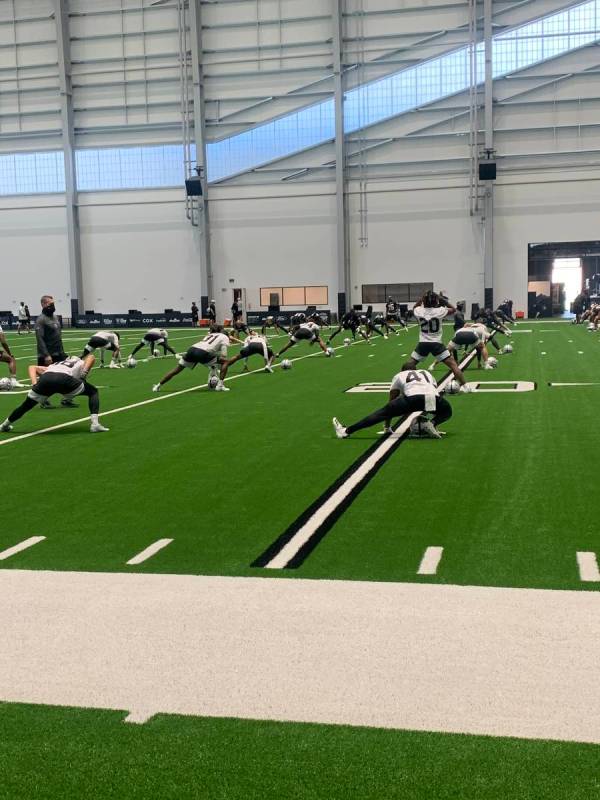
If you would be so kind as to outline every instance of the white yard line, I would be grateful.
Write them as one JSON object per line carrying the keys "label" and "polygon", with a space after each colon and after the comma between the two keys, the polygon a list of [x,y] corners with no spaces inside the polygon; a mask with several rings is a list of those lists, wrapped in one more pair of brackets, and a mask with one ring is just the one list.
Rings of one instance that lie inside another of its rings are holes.
{"label": "white yard line", "polygon": [[422,575],[435,575],[442,557],[444,548],[436,546],[431,546],[426,549],[420,564],[417,574]]}
{"label": "white yard line", "polygon": [[[100,416],[103,417],[162,401],[207,388],[205,383],[186,389],[157,395],[151,398],[111,410],[101,412]],[[90,418],[87,416],[56,425],[0,440],[0,446],[6,445],[31,438],[38,435],[62,429],[85,422]],[[225,379],[227,382],[264,371],[264,367],[230,376]],[[323,353],[319,350],[290,360],[294,363],[309,358],[317,356],[324,357]],[[350,346],[364,344],[364,341],[357,341]],[[333,350],[345,349],[345,345],[341,345]],[[273,368],[279,368],[281,364],[275,364]]]}
{"label": "white yard line", "polygon": [[577,552],[577,560],[581,581],[586,582],[600,582],[600,571],[596,555],[594,552]]}
{"label": "white yard line", "polygon": [[139,723],[157,713],[275,720],[600,743],[600,592],[566,591],[344,581],[61,572],[0,569],[0,628],[7,646],[0,648],[0,701],[123,710]]}
{"label": "white yard line", "polygon": [[126,562],[129,565],[137,565],[142,563],[150,558],[162,549],[169,545],[174,540],[169,538],[165,538],[158,540],[149,546]]}
{"label": "white yard line", "polygon": [[42,541],[47,537],[43,536],[33,536],[19,543],[0,552],[0,561],[5,560],[16,554],[25,550]]}

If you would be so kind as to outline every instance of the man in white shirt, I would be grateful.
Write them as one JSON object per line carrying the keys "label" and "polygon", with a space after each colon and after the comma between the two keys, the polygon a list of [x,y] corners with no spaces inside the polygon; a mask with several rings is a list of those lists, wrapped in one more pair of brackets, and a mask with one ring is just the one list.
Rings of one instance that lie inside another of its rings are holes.
{"label": "man in white shirt", "polygon": [[129,358],[134,358],[138,351],[146,345],[150,347],[151,356],[153,357],[157,355],[156,347],[161,346],[163,347],[165,357],[169,351],[174,357],[176,354],[175,350],[168,345],[168,332],[164,329],[158,329],[154,328],[148,330],[140,342],[132,352]]}
{"label": "man in white shirt", "polygon": [[110,368],[118,368],[120,360],[120,336],[117,332],[109,331],[98,331],[91,336],[83,351],[81,358],[83,359],[88,354],[92,353],[98,348],[101,354],[101,366],[104,367],[104,354],[106,350],[111,351],[113,355],[110,364]]}
{"label": "man in white shirt", "polygon": [[425,438],[442,439],[442,434],[437,430],[437,426],[450,419],[452,415],[451,405],[439,392],[435,378],[426,370],[407,369],[406,363],[401,372],[394,376],[390,388],[389,401],[387,405],[348,427],[343,426],[336,417],[332,419],[337,438],[346,438],[358,431],[384,422],[385,432],[391,432],[391,422],[394,417],[401,417],[417,412],[424,414],[433,414],[432,419],[422,418],[419,431]]}
{"label": "man in white shirt", "polygon": [[63,398],[70,402],[77,396],[82,395],[87,396],[91,418],[90,433],[107,432],[109,429],[100,424],[98,416],[100,405],[98,389],[87,382],[86,378],[95,361],[95,357],[90,354],[84,359],[72,357],[48,366],[29,366],[29,373],[33,385],[24,402],[10,414],[6,420],[0,425],[0,431],[7,432],[12,429],[13,423],[17,421],[37,405],[46,402],[53,394],[61,394]]}
{"label": "man in white shirt", "polygon": [[420,328],[419,342],[411,355],[411,359],[407,364],[408,369],[416,369],[418,364],[429,356],[433,356],[437,362],[443,362],[449,367],[461,387],[461,391],[469,391],[464,376],[447,347],[443,342],[443,321],[448,315],[456,311],[455,307],[443,302],[438,294],[429,290],[412,310]]}
{"label": "man in white shirt", "polygon": [[199,364],[206,366],[210,371],[209,382],[210,387],[214,378],[215,382],[214,388],[218,391],[230,391],[225,386],[222,379],[217,378],[218,367],[226,364],[228,347],[232,343],[243,344],[240,340],[225,333],[222,325],[213,325],[208,336],[191,346],[180,359],[177,365],[170,371],[152,388],[152,392],[159,392],[164,384],[170,381],[173,377],[182,372],[186,368],[192,370]]}
{"label": "man in white shirt", "polygon": [[320,327],[316,320],[317,317],[311,316],[308,322],[304,322],[290,329],[289,335],[291,339],[286,346],[277,354],[277,358],[281,357],[284,353],[300,341],[307,341],[311,345],[317,343],[325,355],[329,357],[334,353],[333,349],[327,347],[320,335]]}

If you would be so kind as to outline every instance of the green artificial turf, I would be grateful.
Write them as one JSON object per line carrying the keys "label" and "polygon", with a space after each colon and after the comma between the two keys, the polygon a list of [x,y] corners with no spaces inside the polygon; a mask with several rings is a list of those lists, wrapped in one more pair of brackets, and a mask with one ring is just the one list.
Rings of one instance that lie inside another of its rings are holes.
{"label": "green artificial turf", "polygon": [[0,704],[0,799],[5,800],[63,800],[86,797],[95,800],[141,798],[217,800],[355,800],[547,800],[592,800],[600,791],[599,747],[555,742],[354,728],[350,727],[166,716],[157,716],[142,726],[124,724],[121,712],[84,710]]}
{"label": "green artificial turf", "polygon": [[[163,399],[103,418],[111,432],[90,436],[84,423],[2,446],[4,516],[12,522],[0,529],[0,549],[42,532],[47,540],[3,562],[5,568],[133,571],[274,576],[275,572],[251,568],[252,562],[378,438],[374,428],[345,441],[336,440],[330,423],[334,414],[349,424],[385,402],[385,395],[347,394],[344,390],[358,383],[390,380],[418,338],[415,328],[396,337],[339,349],[332,360],[302,343],[289,352],[297,360],[291,371],[242,375],[241,362],[231,370],[230,393],[217,394],[203,389],[169,398],[167,394],[204,383],[207,373],[203,367],[176,377],[164,390]],[[459,395],[451,399],[454,410],[445,441],[405,441],[299,569],[283,573],[287,576],[440,582],[511,586],[596,589],[599,584],[581,584],[575,555],[578,550],[600,551],[596,524],[595,481],[600,455],[588,442],[595,427],[600,387],[549,388],[548,381],[594,381],[600,356],[600,336],[566,323],[526,322],[517,327],[534,331],[514,335],[514,353],[501,357],[496,372],[468,370],[469,380],[536,380],[538,389],[532,393]],[[153,399],[151,387],[175,362],[164,358],[127,370],[94,370],[91,380],[101,388],[103,411]],[[16,425],[13,436],[87,415],[84,400],[79,410],[34,410]],[[415,574],[424,549],[432,544],[446,548],[437,575],[426,579]],[[125,561],[157,539],[167,537],[175,541],[141,566],[127,567]],[[32,338],[9,335],[23,376],[34,347]],[[183,351],[199,337],[197,331],[172,331],[172,344]],[[83,347],[88,333],[75,330],[64,334],[72,353]],[[23,398],[1,393],[0,416]],[[138,331],[124,333],[126,352],[140,339]],[[34,509],[44,506],[42,527]],[[262,360],[253,358],[249,367],[259,369]]]}

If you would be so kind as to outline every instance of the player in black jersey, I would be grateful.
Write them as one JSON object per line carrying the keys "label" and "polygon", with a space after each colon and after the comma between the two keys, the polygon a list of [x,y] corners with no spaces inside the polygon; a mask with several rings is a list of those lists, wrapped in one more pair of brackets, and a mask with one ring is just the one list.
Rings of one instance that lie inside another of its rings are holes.
{"label": "player in black jersey", "polygon": [[281,323],[281,318],[277,318],[270,315],[263,319],[262,323],[261,334],[265,335],[267,328],[274,328],[276,333],[282,330],[285,334],[289,333],[289,328],[284,327]]}
{"label": "player in black jersey", "polygon": [[344,314],[341,319],[338,327],[329,337],[327,344],[331,344],[333,340],[342,330],[351,332],[353,340],[355,340],[357,332],[366,340],[367,338],[366,334],[360,329],[360,320],[356,311],[353,309]]}
{"label": "player in black jersey", "polygon": [[369,340],[372,333],[376,333],[386,339],[389,337],[382,331],[378,325],[380,319],[380,315],[377,316],[378,323],[368,314],[364,313],[359,316],[361,327],[366,339]]}
{"label": "player in black jersey", "polygon": [[[406,330],[409,328],[402,316],[400,306],[389,296],[386,306],[385,319],[386,323],[393,323],[401,325]],[[400,332],[396,331],[397,335]]]}

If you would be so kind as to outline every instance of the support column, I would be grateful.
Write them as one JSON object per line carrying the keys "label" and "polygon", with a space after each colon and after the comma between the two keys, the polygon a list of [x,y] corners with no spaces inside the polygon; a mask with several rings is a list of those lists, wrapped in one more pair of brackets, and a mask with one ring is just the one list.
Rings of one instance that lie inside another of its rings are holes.
{"label": "support column", "polygon": [[199,238],[201,281],[201,306],[202,316],[205,317],[209,301],[214,295],[214,284],[211,254],[209,202],[207,172],[205,108],[203,65],[202,24],[201,0],[189,0],[190,35],[193,85],[194,135],[196,149],[196,162],[200,172],[203,195],[199,203],[199,221],[197,230]]}
{"label": "support column", "polygon": [[[484,111],[485,146],[486,155],[492,158],[494,153],[493,100],[493,63],[492,20],[492,0],[484,0],[484,28],[485,62]],[[488,181],[485,188],[484,201],[484,269],[485,307],[494,307],[494,262],[493,245],[494,223],[494,181]]]}
{"label": "support column", "polygon": [[[76,180],[73,111],[71,75],[70,40],[68,20],[68,0],[54,0],[54,12],[57,36],[58,63],[61,107],[62,141],[64,157],[66,215],[71,308],[71,319],[75,319],[84,301],[77,191]],[[46,291],[52,292],[52,287],[48,287]]]}
{"label": "support column", "polygon": [[351,278],[350,269],[348,213],[346,187],[346,155],[344,113],[343,39],[343,14],[344,0],[331,0],[333,35],[332,39],[334,76],[335,132],[336,222],[336,258],[338,278],[338,315],[340,316],[351,306]]}

